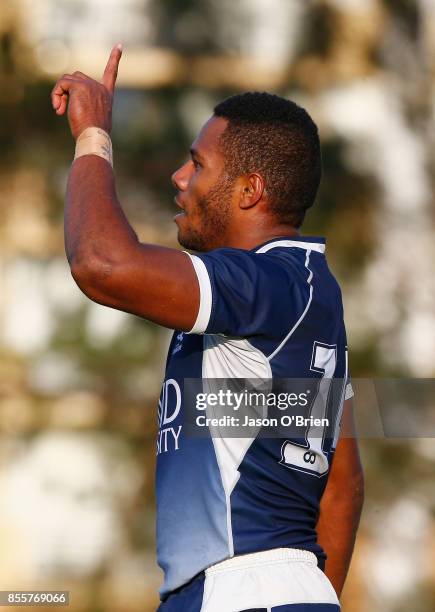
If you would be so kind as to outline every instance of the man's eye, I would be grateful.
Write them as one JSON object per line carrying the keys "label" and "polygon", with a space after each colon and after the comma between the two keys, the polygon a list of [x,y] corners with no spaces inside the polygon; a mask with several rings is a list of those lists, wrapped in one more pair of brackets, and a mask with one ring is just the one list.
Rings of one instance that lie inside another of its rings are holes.
{"label": "man's eye", "polygon": [[192,162],[193,160],[193,164],[196,170],[197,169],[202,165],[197,161],[197,160],[193,159]]}

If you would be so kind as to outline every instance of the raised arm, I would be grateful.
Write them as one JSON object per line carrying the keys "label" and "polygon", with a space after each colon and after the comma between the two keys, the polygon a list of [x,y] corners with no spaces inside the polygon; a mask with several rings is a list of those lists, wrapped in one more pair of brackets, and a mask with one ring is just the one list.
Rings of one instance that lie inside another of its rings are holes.
{"label": "raised arm", "polygon": [[[98,155],[88,154],[75,159],[70,172],[67,189],[65,219],[65,243],[67,256],[73,277],[82,291],[91,299],[102,304],[138,315],[170,328],[190,330],[195,322],[199,306],[199,286],[191,260],[187,254],[177,250],[151,245],[141,244],[127,220],[118,200],[113,171],[110,163]],[[75,139],[88,127],[98,127],[110,134],[113,97],[118,67],[122,52],[121,46],[117,46],[112,49],[101,83],[90,78],[80,72],[64,75],[56,84],[52,92],[52,105],[58,115],[63,115],[68,107],[68,118],[72,134]]]}
{"label": "raised arm", "polygon": [[364,499],[364,480],[355,433],[352,408],[352,400],[345,400],[342,423],[342,431],[347,432],[338,442],[329,478],[320,506],[320,512],[317,526],[318,540],[327,555],[325,572],[340,597],[350,564]]}

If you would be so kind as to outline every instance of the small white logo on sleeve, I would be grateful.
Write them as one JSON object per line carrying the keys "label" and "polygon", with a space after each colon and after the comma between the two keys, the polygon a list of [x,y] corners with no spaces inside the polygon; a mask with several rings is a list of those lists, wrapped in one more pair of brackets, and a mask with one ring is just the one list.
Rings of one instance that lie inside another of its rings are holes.
{"label": "small white logo on sleeve", "polygon": [[182,343],[184,335],[183,331],[182,333],[181,331],[176,337],[177,342],[176,343],[172,352],[173,355],[179,351],[182,347]]}

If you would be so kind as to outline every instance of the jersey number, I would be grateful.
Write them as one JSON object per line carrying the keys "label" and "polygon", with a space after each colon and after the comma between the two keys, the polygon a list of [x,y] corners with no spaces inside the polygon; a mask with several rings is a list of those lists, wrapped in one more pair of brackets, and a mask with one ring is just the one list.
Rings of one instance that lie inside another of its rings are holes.
{"label": "jersey number", "polygon": [[[282,447],[282,457],[280,463],[288,468],[304,472],[319,477],[327,473],[329,468],[328,453],[325,449],[325,434],[326,426],[309,425],[305,432],[305,439],[299,443],[294,441],[286,440]],[[324,419],[328,413],[328,408],[332,400],[331,386],[337,363],[337,346],[317,342],[314,342],[310,370],[321,373],[317,393],[312,403],[310,416],[316,419]],[[333,433],[332,440],[329,440],[330,450],[334,449],[337,442],[344,398],[344,391],[347,373],[346,373],[339,394],[340,401],[336,404],[335,409],[329,411],[332,421],[332,429]]]}

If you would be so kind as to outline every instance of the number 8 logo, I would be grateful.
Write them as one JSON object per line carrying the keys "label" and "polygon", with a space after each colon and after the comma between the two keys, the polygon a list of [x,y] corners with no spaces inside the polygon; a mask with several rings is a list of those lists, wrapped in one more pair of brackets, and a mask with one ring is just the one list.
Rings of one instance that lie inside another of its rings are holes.
{"label": "number 8 logo", "polygon": [[306,463],[314,464],[316,459],[316,454],[310,451],[308,451],[304,453],[303,458]]}

